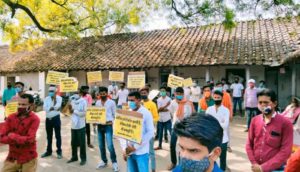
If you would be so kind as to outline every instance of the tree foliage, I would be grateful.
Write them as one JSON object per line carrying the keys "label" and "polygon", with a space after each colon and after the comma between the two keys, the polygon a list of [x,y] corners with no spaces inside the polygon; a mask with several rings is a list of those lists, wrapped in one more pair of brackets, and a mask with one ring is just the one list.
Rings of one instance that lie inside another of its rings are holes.
{"label": "tree foliage", "polygon": [[2,40],[10,43],[12,50],[30,49],[42,44],[44,39],[60,39],[73,38],[78,39],[84,36],[96,36],[103,35],[104,31],[108,29],[114,32],[121,32],[133,26],[141,24],[147,18],[151,18],[150,14],[159,9],[165,11],[170,14],[170,21],[179,20],[188,26],[214,22],[222,22],[225,28],[230,29],[234,27],[237,14],[252,14],[257,18],[264,17],[263,14],[270,11],[277,16],[285,16],[298,15],[300,7],[298,0],[201,0],[83,0],[0,0],[0,34],[2,31]]}

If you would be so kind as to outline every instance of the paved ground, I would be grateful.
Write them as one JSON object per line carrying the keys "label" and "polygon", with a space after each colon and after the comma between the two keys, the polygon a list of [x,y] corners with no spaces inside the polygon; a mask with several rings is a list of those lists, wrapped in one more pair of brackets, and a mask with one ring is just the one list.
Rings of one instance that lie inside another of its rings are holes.
{"label": "paved ground", "polygon": [[[91,149],[87,149],[88,163],[84,167],[79,166],[79,161],[71,164],[66,164],[67,160],[69,159],[71,154],[70,141],[70,118],[62,116],[62,136],[63,146],[62,144],[63,154],[64,158],[60,160],[57,159],[55,154],[51,157],[44,159],[39,158],[38,172],[63,172],[67,171],[78,172],[85,172],[98,171],[96,168],[97,164],[100,160],[99,148]],[[245,148],[244,148],[247,135],[244,131],[245,129],[245,118],[237,118],[231,125],[231,144],[233,152],[228,154],[228,166],[232,172],[241,172],[250,171],[250,165],[245,152]],[[170,162],[169,153],[169,144],[165,143],[163,145],[164,150],[156,151],[157,171],[164,171],[167,167]],[[45,151],[46,147],[45,117],[44,113],[40,111],[39,116],[41,118],[41,122],[40,127],[38,131],[37,137],[38,143],[38,153],[41,154]],[[115,146],[118,160],[121,172],[126,172],[126,166],[125,162],[121,158],[121,153],[119,143],[115,139]],[[5,159],[8,151],[8,146],[0,146],[0,168],[2,168]],[[111,164],[109,164],[109,167],[105,169],[99,171],[108,172],[112,171]],[[0,107],[0,121],[3,121],[3,109],[4,108]],[[92,139],[95,145],[97,145],[97,140],[92,132]],[[54,151],[55,149],[55,141],[53,144]]]}

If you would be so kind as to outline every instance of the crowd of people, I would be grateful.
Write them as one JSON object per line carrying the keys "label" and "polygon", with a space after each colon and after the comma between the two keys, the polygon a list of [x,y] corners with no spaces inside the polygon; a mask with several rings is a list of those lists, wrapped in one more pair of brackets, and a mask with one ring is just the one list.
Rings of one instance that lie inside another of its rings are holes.
{"label": "crowd of people", "polygon": [[[91,128],[95,128],[97,134],[101,160],[95,168],[102,169],[108,166],[106,151],[108,148],[113,171],[120,171],[116,155],[122,155],[127,164],[127,172],[136,172],[157,171],[155,150],[163,149],[163,139],[168,142],[170,136],[170,164],[166,169],[175,172],[216,172],[229,170],[227,163],[227,153],[232,151],[230,144],[230,124],[234,116],[243,115],[243,108],[247,116],[247,129],[248,135],[247,142],[245,147],[253,172],[269,172],[280,170],[290,172],[300,171],[300,148],[296,153],[292,154],[293,145],[300,145],[300,102],[298,98],[294,97],[283,113],[277,111],[277,97],[275,92],[266,88],[261,81],[257,89],[255,79],[248,80],[246,90],[237,76],[232,85],[228,85],[225,79],[217,83],[209,82],[201,88],[195,81],[191,87],[178,87],[173,90],[163,83],[159,89],[159,93],[154,99],[150,99],[151,86],[148,84],[137,91],[129,91],[124,82],[118,85],[114,82],[107,87],[103,86],[91,89],[87,86],[83,86],[70,96],[67,108],[71,115],[71,143],[72,153],[67,163],[72,163],[80,160],[80,165],[84,166],[87,161],[86,147],[95,148],[91,141]],[[12,100],[18,101],[18,111],[13,114],[7,114],[3,128],[0,132],[0,142],[9,145],[9,152],[1,172],[33,172],[37,170],[37,163],[38,155],[36,145],[36,135],[40,122],[39,118],[34,111],[34,100],[32,96],[24,92],[24,83],[18,81],[14,87],[10,84],[3,94],[2,102],[5,107]],[[43,109],[46,113],[45,127],[47,138],[47,148],[40,158],[46,158],[52,155],[53,130],[55,134],[58,160],[63,158],[61,129],[62,125],[60,116],[63,104],[63,100],[56,86],[50,85],[47,96],[44,100]],[[121,109],[128,106],[131,111],[139,112],[143,116],[142,135],[142,143],[138,144],[124,139],[118,139],[121,146],[122,154],[116,153],[114,144],[113,125],[117,109]],[[89,106],[105,107],[106,119],[106,124],[86,124],[86,111]],[[154,143],[157,138],[158,146],[154,148]],[[181,151],[175,150],[178,145]],[[239,114],[235,107],[239,106]],[[78,158],[78,146],[80,151]]]}

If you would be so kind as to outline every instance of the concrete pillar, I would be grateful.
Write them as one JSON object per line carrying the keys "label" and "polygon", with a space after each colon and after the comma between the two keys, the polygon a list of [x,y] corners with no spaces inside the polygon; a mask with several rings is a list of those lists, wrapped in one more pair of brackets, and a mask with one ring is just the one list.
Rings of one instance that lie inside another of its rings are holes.
{"label": "concrete pillar", "polygon": [[7,86],[7,77],[5,76],[1,76],[0,79],[0,95],[2,95],[4,90]]}
{"label": "concrete pillar", "polygon": [[291,90],[291,94],[292,96],[296,96],[296,65],[292,64],[294,65],[290,65],[292,66],[292,73],[291,78],[292,76],[291,85],[292,83],[291,88],[292,86]]}
{"label": "concrete pillar", "polygon": [[[250,68],[248,65],[246,68],[246,78],[244,79],[246,79],[245,83],[247,87],[247,84],[248,80],[252,79],[250,78],[251,76],[250,72]],[[258,82],[257,80],[256,82]]]}
{"label": "concrete pillar", "polygon": [[20,76],[16,76],[15,78],[15,82],[20,82],[21,80],[20,81]]}
{"label": "concrete pillar", "polygon": [[45,90],[46,86],[45,81],[46,81],[45,76],[46,78],[45,72],[39,72],[39,78],[38,76],[39,80],[38,88],[40,95],[40,96],[43,100],[45,97]]}
{"label": "concrete pillar", "polygon": [[206,67],[205,78],[206,82],[209,81],[210,81],[210,67]]}

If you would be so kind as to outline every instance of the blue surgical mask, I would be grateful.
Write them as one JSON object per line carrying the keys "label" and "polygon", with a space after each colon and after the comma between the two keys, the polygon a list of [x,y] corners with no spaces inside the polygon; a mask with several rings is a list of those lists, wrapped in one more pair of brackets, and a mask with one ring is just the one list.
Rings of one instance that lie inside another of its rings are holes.
{"label": "blue surgical mask", "polygon": [[262,113],[268,115],[272,112],[272,110],[271,106],[266,106],[268,107],[263,107],[262,109]]}
{"label": "blue surgical mask", "polygon": [[54,97],[55,93],[54,92],[50,92],[49,91],[48,96],[53,97]]}
{"label": "blue surgical mask", "polygon": [[78,100],[80,98],[79,94],[75,94],[70,98],[73,100]]}
{"label": "blue surgical mask", "polygon": [[203,172],[209,168],[210,164],[209,158],[207,157],[206,157],[201,160],[193,160],[182,157],[181,156],[180,162],[179,164],[182,169],[182,171],[187,172]]}
{"label": "blue surgical mask", "polygon": [[17,87],[15,89],[16,93],[20,93],[22,91],[21,88]]}
{"label": "blue surgical mask", "polygon": [[137,107],[136,103],[133,101],[129,101],[128,103],[129,107],[131,110],[135,110]]}
{"label": "blue surgical mask", "polygon": [[178,95],[177,94],[176,99],[180,101],[181,100],[183,99],[183,95]]}
{"label": "blue surgical mask", "polygon": [[166,92],[165,91],[161,91],[160,94],[160,96],[165,97],[166,96]]}

